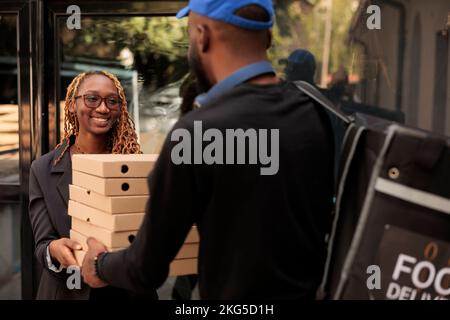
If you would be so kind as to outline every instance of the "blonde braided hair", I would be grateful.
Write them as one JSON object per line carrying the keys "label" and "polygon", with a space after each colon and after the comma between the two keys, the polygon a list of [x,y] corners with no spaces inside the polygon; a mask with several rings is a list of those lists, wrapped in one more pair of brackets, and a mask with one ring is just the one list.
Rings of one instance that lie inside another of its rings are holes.
{"label": "blonde braided hair", "polygon": [[106,71],[88,71],[80,74],[74,78],[68,87],[64,107],[64,133],[60,144],[56,148],[67,142],[63,151],[55,162],[55,166],[61,159],[70,146],[70,137],[74,135],[78,137],[79,129],[79,123],[75,112],[70,112],[71,107],[76,103],[75,97],[83,80],[92,75],[103,75],[112,80],[118,92],[119,97],[122,101],[121,110],[118,120],[113,126],[108,134],[109,138],[108,142],[108,146],[112,154],[131,154],[142,153],[137,137],[133,121],[130,117],[127,108],[127,103],[124,90],[120,82],[116,76]]}

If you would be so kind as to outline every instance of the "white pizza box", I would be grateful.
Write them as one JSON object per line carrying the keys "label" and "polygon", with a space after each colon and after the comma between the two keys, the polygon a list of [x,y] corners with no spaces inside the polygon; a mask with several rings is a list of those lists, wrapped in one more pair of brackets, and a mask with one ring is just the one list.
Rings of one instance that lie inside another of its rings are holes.
{"label": "white pizza box", "polygon": [[88,174],[77,171],[74,170],[72,176],[72,184],[106,196],[122,196],[145,195],[149,194],[147,178],[103,178]]}
{"label": "white pizza box", "polygon": [[145,213],[131,213],[111,215],[112,214],[105,213],[99,210],[80,203],[73,200],[69,200],[68,209],[68,214],[73,217],[84,221],[97,226],[107,229],[111,231],[121,231],[138,230],[141,225],[144,218]]}
{"label": "white pizza box", "polygon": [[120,178],[127,177],[138,178],[147,177],[153,168],[158,158],[158,154],[106,154],[75,154],[72,159],[72,169],[81,172],[105,178]]}
{"label": "white pizza box", "polygon": [[69,188],[70,199],[89,206],[110,214],[133,213],[138,213],[145,212],[146,207],[149,197],[148,195],[132,196],[105,196],[82,187],[74,185],[70,185]]}

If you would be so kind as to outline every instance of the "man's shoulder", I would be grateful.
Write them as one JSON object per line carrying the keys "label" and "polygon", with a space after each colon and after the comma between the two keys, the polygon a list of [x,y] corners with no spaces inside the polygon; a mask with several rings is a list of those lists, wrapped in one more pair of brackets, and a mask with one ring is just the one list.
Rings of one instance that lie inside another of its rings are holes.
{"label": "man's shoulder", "polygon": [[218,109],[223,107],[227,107],[235,105],[240,106],[245,104],[246,105],[250,103],[253,107],[257,103],[268,101],[267,98],[271,96],[275,96],[279,98],[286,98],[291,97],[304,98],[306,97],[293,83],[284,81],[284,80],[276,84],[268,85],[258,85],[245,83],[237,86],[235,88],[231,89],[224,93],[213,98],[203,106],[187,114],[187,116],[199,116],[213,112],[219,112]]}
{"label": "man's shoulder", "polygon": [[[180,118],[173,129],[182,128],[191,131],[194,127],[195,122],[199,121],[208,127],[215,127],[220,128],[224,125],[241,125],[246,123],[248,119],[258,117],[268,111],[272,117],[283,117],[287,115],[294,118],[303,114],[305,110],[298,112],[303,108],[307,108],[310,112],[315,109],[313,100],[308,96],[299,90],[292,82],[283,81],[276,85],[268,86],[241,85],[218,97],[211,101],[206,105],[192,111]],[[288,111],[279,113],[273,113],[270,111],[280,107],[285,107]]]}
{"label": "man's shoulder", "polygon": [[258,112],[258,106],[270,106],[294,103],[297,105],[307,104],[313,101],[294,84],[294,83],[282,80],[279,83],[271,85],[265,85],[243,84],[233,89],[212,101],[207,107],[213,109],[227,107],[233,107],[238,110],[243,110],[241,106],[254,107],[256,112]]}

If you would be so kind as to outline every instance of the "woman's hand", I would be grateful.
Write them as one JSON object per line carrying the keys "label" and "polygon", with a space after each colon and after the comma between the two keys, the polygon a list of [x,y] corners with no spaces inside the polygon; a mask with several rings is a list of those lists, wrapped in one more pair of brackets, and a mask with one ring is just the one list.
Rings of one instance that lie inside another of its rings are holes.
{"label": "woman's hand", "polygon": [[55,259],[65,268],[66,268],[72,265],[78,265],[78,264],[73,254],[72,250],[81,250],[82,246],[77,242],[67,238],[62,238],[57,240],[51,241],[49,245],[49,250],[51,257]]}

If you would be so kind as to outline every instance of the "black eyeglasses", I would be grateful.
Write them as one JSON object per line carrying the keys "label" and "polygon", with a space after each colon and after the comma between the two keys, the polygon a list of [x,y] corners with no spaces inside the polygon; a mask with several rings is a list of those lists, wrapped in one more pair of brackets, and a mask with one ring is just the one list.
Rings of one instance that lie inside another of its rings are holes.
{"label": "black eyeglasses", "polygon": [[102,97],[98,95],[94,94],[86,94],[84,95],[76,96],[75,99],[77,99],[83,97],[84,102],[87,107],[92,108],[98,108],[102,103],[104,100],[108,109],[112,111],[118,111],[122,105],[122,101],[119,97],[115,96]]}

